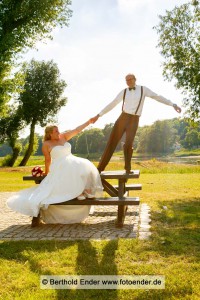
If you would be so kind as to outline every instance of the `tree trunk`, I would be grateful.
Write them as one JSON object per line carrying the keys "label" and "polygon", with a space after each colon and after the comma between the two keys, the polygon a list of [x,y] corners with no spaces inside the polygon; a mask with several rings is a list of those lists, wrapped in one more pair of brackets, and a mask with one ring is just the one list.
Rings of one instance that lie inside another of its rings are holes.
{"label": "tree trunk", "polygon": [[8,166],[11,167],[13,166],[18,157],[19,153],[21,150],[19,147],[15,147],[12,149],[13,151],[12,155],[8,163]]}
{"label": "tree trunk", "polygon": [[20,166],[25,166],[29,159],[33,151],[34,141],[35,126],[35,122],[32,122],[30,127],[30,131],[29,142],[28,148],[22,160],[19,165]]}

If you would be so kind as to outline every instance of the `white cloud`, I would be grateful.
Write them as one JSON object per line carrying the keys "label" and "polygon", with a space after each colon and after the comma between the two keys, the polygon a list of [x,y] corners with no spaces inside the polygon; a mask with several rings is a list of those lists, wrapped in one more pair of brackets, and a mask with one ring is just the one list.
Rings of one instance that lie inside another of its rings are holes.
{"label": "white cloud", "polygon": [[142,6],[142,8],[145,4],[145,6],[153,3],[155,1],[151,0],[117,0],[118,6],[120,11],[124,13],[128,13],[128,14],[133,12],[136,9]]}
{"label": "white cloud", "polygon": [[[73,16],[68,28],[54,30],[54,40],[45,44],[38,43],[38,51],[30,51],[25,57],[29,59],[33,57],[39,60],[43,59],[48,60],[53,59],[58,65],[61,72],[61,77],[66,81],[68,85],[65,92],[68,98],[68,102],[58,115],[58,122],[62,130],[75,127],[88,118],[96,114],[115,97],[118,92],[125,87],[124,77],[127,73],[131,72],[135,73],[139,84],[145,85],[180,105],[182,97],[181,93],[175,89],[173,83],[165,82],[162,76],[161,60],[162,59],[156,46],[157,42],[157,37],[156,32],[151,28],[158,23],[158,14],[164,13],[165,9],[171,9],[176,5],[182,4],[183,0],[101,0],[73,0]],[[149,124],[158,119],[171,118],[178,116],[172,108],[147,99],[144,108],[144,112],[141,118],[140,125]],[[94,126],[99,127],[103,127],[106,123],[110,123],[115,121],[121,110],[121,105],[98,120]]]}

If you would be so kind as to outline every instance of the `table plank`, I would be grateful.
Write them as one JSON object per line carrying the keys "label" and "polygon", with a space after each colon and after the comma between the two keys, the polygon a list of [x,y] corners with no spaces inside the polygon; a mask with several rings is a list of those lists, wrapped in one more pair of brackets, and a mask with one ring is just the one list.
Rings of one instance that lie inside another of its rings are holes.
{"label": "table plank", "polygon": [[[127,190],[125,191],[138,190],[142,190],[142,184],[126,184],[125,189]],[[118,185],[113,185],[114,188],[118,189]]]}
{"label": "table plank", "polygon": [[125,174],[127,173],[123,170],[117,170],[113,171],[104,171],[100,173],[101,178],[106,179],[124,179],[139,178],[140,174],[140,171],[138,170],[132,170],[133,173],[131,174]]}
{"label": "table plank", "polygon": [[126,205],[139,205],[140,201],[139,197],[125,197],[122,199],[117,198],[119,197],[113,197],[109,198],[99,198],[80,200],[74,199],[67,201],[59,203],[54,203],[50,205],[112,205],[119,205],[117,206]]}
{"label": "table plank", "polygon": [[[138,170],[131,170],[134,172],[131,174],[126,174],[124,170],[117,170],[115,171],[104,171],[100,173],[101,178],[104,179],[124,179],[139,178],[140,174],[140,171]],[[46,176],[46,175],[38,177],[35,177],[31,175],[26,175],[28,176],[23,176],[23,180],[25,181],[30,180],[42,181]]]}

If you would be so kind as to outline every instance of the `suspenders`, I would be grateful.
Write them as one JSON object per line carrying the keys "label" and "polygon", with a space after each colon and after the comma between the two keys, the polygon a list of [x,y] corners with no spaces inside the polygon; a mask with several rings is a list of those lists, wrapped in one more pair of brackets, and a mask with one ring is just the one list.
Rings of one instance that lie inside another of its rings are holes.
{"label": "suspenders", "polygon": [[136,115],[137,113],[139,108],[142,100],[143,92],[143,86],[141,86],[141,95],[139,103],[137,108],[135,112]]}
{"label": "suspenders", "polygon": [[[139,103],[137,108],[135,112],[135,116],[136,115],[138,111],[142,100],[143,92],[143,86],[141,86],[141,94]],[[125,100],[126,92],[127,89],[124,90],[123,98],[122,111],[123,111],[124,104]]]}
{"label": "suspenders", "polygon": [[125,89],[124,92],[123,97],[122,110],[123,111],[124,104],[126,92],[127,89]]}

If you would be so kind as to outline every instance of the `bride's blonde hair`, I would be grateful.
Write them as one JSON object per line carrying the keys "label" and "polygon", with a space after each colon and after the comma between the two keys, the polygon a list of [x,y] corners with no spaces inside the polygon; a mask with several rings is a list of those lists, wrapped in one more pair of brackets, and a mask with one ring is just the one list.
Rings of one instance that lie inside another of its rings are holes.
{"label": "bride's blonde hair", "polygon": [[50,125],[51,126],[47,126],[45,129],[44,141],[51,140],[51,133],[52,133],[54,128],[58,128],[57,127],[56,125]]}

